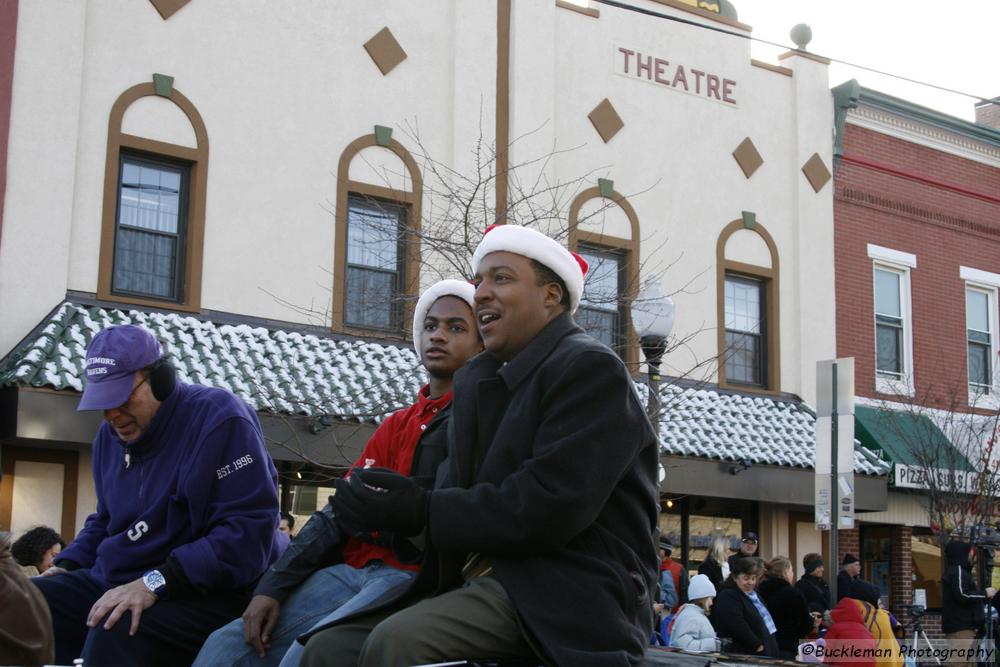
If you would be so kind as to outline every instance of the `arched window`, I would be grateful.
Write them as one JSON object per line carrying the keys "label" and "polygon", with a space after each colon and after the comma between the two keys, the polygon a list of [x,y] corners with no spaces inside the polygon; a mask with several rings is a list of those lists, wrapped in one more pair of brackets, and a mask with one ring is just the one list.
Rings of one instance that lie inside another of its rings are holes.
{"label": "arched window", "polygon": [[341,155],[338,170],[334,267],[333,329],[343,331],[405,336],[419,286],[420,251],[418,238],[421,210],[422,177],[412,156],[399,142],[370,134],[353,141]]}
{"label": "arched window", "polygon": [[775,243],[765,228],[751,219],[738,219],[728,224],[721,233],[717,245],[717,262],[718,380],[720,386],[743,389],[775,392],[780,391],[779,316],[779,262]]}
{"label": "arched window", "polygon": [[208,152],[207,131],[198,111],[184,95],[172,87],[172,80],[157,75],[159,88],[153,83],[139,84],[125,91],[114,103],[109,120],[97,298],[121,302],[198,312],[200,305]]}
{"label": "arched window", "polygon": [[626,199],[612,189],[603,194],[599,186],[582,191],[571,203],[569,214],[569,247],[584,256],[589,265],[583,296],[575,317],[578,324],[594,337],[616,350],[626,363],[637,363],[638,356],[629,321],[629,309],[638,287],[639,237],[639,224],[634,210]]}

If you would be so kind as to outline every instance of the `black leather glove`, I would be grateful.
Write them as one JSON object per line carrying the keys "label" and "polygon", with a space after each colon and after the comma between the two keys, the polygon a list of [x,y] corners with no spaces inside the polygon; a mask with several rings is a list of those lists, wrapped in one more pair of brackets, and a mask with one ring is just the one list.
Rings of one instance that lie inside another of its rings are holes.
{"label": "black leather glove", "polygon": [[413,480],[394,471],[380,468],[354,470],[349,480],[341,479],[335,480],[336,495],[331,498],[331,504],[339,519],[354,532],[392,531],[404,536],[414,536],[421,532],[425,525],[429,492],[423,489]]}

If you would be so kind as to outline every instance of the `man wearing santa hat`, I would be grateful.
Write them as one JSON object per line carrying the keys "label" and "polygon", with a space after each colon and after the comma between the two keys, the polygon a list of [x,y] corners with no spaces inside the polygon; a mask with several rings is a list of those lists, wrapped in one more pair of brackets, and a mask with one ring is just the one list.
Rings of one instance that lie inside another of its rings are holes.
{"label": "man wearing santa hat", "polygon": [[358,530],[389,530],[407,536],[426,530],[428,555],[411,591],[412,606],[352,618],[313,636],[306,646],[302,665],[403,666],[457,659],[521,658],[565,666],[638,665],[650,638],[657,565],[652,534],[656,526],[657,441],[626,368],[614,352],[584,333],[571,319],[582,294],[586,264],[555,241],[532,229],[507,224],[488,231],[474,255],[476,317],[486,350],[456,374],[447,469],[432,492],[391,471],[368,469],[338,483],[333,506],[342,521]]}

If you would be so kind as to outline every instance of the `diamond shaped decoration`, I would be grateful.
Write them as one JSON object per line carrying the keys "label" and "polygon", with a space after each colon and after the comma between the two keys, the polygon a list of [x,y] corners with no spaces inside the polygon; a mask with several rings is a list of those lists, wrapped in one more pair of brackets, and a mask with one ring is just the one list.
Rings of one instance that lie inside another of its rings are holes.
{"label": "diamond shaped decoration", "polygon": [[588,116],[595,129],[601,137],[605,144],[608,142],[624,127],[624,123],[612,104],[606,97],[605,99],[592,110]]}
{"label": "diamond shaped decoration", "polygon": [[167,20],[176,12],[188,3],[191,0],[150,0],[151,3],[160,15],[163,20]]}
{"label": "diamond shaped decoration", "polygon": [[818,153],[814,153],[802,167],[802,171],[805,176],[816,193],[818,193],[831,178],[831,174],[822,159]]}
{"label": "diamond shaped decoration", "polygon": [[733,152],[732,155],[743,172],[748,180],[756,170],[763,164],[763,160],[750,137],[746,137]]}
{"label": "diamond shaped decoration", "polygon": [[406,53],[395,38],[388,27],[384,27],[364,44],[365,49],[383,75],[386,75],[408,57]]}

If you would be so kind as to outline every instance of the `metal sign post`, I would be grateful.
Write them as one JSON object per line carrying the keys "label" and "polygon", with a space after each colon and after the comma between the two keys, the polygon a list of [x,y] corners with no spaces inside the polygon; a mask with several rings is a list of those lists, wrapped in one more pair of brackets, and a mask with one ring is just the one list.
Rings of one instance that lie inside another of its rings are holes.
{"label": "metal sign post", "polygon": [[815,471],[815,520],[817,530],[829,530],[829,550],[830,566],[827,570],[830,582],[831,594],[836,600],[836,564],[839,560],[837,536],[840,529],[854,528],[854,362],[853,357],[817,362],[817,405]]}

